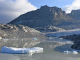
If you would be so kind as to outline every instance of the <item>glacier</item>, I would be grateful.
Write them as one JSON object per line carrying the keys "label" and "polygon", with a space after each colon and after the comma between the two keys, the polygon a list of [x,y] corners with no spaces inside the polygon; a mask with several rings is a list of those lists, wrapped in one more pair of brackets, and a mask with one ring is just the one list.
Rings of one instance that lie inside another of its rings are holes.
{"label": "glacier", "polygon": [[68,30],[55,32],[51,32],[45,33],[45,36],[52,37],[57,37],[66,36],[74,34],[78,35],[79,33],[80,35],[80,29],[75,29],[71,30]]}

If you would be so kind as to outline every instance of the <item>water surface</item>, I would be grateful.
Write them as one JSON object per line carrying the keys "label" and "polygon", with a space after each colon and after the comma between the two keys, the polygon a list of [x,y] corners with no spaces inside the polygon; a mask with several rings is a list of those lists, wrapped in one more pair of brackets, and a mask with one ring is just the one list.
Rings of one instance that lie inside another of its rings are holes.
{"label": "water surface", "polygon": [[[67,41],[61,38],[55,38],[57,37],[53,38],[49,37],[51,38],[45,39],[46,40],[41,43],[35,46],[36,47],[40,47],[44,48],[44,51],[41,53],[36,53],[32,55],[28,54],[4,54],[0,53],[0,59],[3,60],[79,60],[80,56],[80,53],[75,55],[76,54],[66,54],[62,52],[66,50],[72,51],[73,50],[69,47],[73,44],[71,41]],[[4,59],[4,57],[5,57],[5,58]]]}

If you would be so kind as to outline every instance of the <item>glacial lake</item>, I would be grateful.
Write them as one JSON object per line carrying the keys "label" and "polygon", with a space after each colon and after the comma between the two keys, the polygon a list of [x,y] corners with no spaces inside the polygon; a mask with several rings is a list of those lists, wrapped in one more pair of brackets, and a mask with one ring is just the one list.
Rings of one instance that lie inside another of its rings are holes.
{"label": "glacial lake", "polygon": [[77,54],[69,53],[70,54],[62,53],[67,50],[71,51],[73,50],[69,47],[73,44],[73,42],[66,40],[65,40],[61,38],[53,37],[54,38],[51,37],[47,39],[46,39],[41,43],[35,46],[36,47],[42,47],[44,49],[42,53],[36,53],[32,55],[30,54],[8,54],[0,53],[0,60],[80,60],[80,53]]}

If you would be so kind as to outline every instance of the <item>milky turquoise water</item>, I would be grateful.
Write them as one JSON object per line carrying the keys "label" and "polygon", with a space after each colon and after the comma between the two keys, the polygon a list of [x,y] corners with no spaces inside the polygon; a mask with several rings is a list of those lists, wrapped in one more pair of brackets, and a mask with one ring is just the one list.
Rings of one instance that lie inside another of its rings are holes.
{"label": "milky turquoise water", "polygon": [[69,47],[73,44],[71,41],[67,41],[62,39],[56,38],[51,38],[47,39],[44,39],[46,40],[41,43],[35,46],[36,47],[40,47],[44,48],[44,51],[41,53],[36,53],[32,55],[28,54],[4,54],[0,53],[0,60],[80,60],[80,53],[76,54],[77,55],[73,54],[66,54],[62,52],[66,50],[72,51],[73,50]]}

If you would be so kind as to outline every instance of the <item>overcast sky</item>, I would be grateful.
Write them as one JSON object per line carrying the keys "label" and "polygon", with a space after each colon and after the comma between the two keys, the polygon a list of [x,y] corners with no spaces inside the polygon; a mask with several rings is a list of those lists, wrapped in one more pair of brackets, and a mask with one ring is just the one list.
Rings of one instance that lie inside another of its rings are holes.
{"label": "overcast sky", "polygon": [[0,23],[6,24],[7,23],[13,20],[18,17],[18,16],[27,12],[30,11],[38,9],[42,6],[47,5],[51,7],[56,6],[63,9],[65,11],[67,12],[65,13],[70,13],[72,9],[73,10],[80,9],[80,0],[0,0]]}

